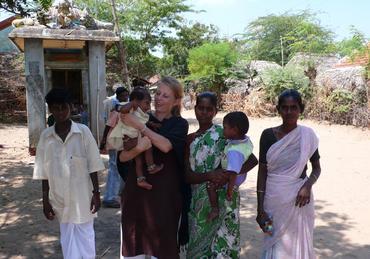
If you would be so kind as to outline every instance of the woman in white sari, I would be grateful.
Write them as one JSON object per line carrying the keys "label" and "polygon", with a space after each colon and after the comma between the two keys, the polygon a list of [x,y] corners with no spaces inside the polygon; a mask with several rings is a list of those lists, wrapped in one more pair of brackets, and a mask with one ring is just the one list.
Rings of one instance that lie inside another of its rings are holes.
{"label": "woman in white sari", "polygon": [[[263,246],[263,259],[315,259],[313,244],[314,212],[312,186],[317,180],[321,172],[318,149],[318,139],[312,129],[297,124],[298,118],[304,108],[300,94],[295,90],[290,89],[284,91],[279,97],[277,108],[283,121],[282,125],[264,130],[260,140],[260,161],[258,174],[257,187],[258,206],[256,219],[265,235]],[[313,167],[309,178],[306,174],[308,160]]]}

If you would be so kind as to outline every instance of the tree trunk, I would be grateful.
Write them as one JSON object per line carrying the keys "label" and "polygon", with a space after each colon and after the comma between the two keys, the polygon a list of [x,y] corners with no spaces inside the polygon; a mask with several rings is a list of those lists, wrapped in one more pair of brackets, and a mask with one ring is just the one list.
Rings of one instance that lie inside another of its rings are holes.
{"label": "tree trunk", "polygon": [[116,10],[115,0],[110,0],[111,5],[112,9],[112,13],[114,21],[114,31],[119,37],[120,41],[116,44],[119,52],[119,56],[122,69],[121,71],[122,79],[124,83],[128,83],[129,81],[129,76],[126,59],[126,52],[122,37],[121,36],[121,32],[119,28],[118,17],[117,19]]}

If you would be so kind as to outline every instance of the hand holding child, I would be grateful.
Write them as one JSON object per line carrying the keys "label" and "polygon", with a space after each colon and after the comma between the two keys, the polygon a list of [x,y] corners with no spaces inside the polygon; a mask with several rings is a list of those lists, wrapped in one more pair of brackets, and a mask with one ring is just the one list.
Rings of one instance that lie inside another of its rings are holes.
{"label": "hand holding child", "polygon": [[227,174],[229,181],[228,179],[227,192],[226,199],[231,202],[233,194],[234,190],[235,182],[236,184],[237,174],[234,172],[228,172],[224,174]]}
{"label": "hand holding child", "polygon": [[120,117],[121,121],[126,125],[130,126],[138,130],[141,130],[143,126],[141,122],[135,117],[135,115],[129,113],[127,114],[122,114],[121,112]]}
{"label": "hand holding child", "polygon": [[220,168],[221,169],[217,169],[212,172],[211,171],[208,175],[208,181],[209,181],[217,186],[222,186],[227,183],[227,175],[224,174],[224,170]]}
{"label": "hand holding child", "polygon": [[140,134],[139,133],[139,137],[137,139],[137,143],[136,148],[140,153],[145,151],[152,147],[152,144],[149,138],[145,136],[143,137],[142,138]]}

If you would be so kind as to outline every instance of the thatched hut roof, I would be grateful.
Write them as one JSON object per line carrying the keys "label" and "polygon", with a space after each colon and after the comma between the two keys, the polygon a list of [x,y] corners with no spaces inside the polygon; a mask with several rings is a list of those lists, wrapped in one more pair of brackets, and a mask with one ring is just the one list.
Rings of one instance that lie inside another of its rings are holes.
{"label": "thatched hut roof", "polygon": [[361,88],[366,88],[366,81],[364,77],[365,69],[361,66],[351,66],[349,67],[340,67],[329,69],[322,73],[318,75],[316,79],[316,83],[320,86],[324,86],[330,89],[342,88],[351,91]]}
{"label": "thatched hut roof", "polygon": [[306,70],[308,67],[313,65],[315,67],[317,74],[321,74],[327,70],[332,68],[338,63],[340,59],[336,56],[332,55],[324,55],[305,53],[297,53],[292,57],[286,65],[287,66],[299,66]]}
{"label": "thatched hut roof", "polygon": [[250,89],[255,88],[261,86],[262,82],[262,78],[261,76],[263,72],[267,70],[280,68],[281,66],[274,62],[258,60],[253,60],[253,61],[246,63],[239,64],[241,68],[251,77],[244,79],[226,79],[226,83],[230,88],[228,93],[247,93]]}

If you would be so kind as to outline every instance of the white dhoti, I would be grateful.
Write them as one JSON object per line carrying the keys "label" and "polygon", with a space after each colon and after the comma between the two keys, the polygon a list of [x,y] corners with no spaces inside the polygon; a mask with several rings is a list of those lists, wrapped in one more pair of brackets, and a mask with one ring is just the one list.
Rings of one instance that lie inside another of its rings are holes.
{"label": "white dhoti", "polygon": [[68,223],[60,223],[61,243],[63,255],[64,259],[95,259],[96,254],[95,247],[95,235],[93,225],[93,221],[88,222],[80,224]]}

